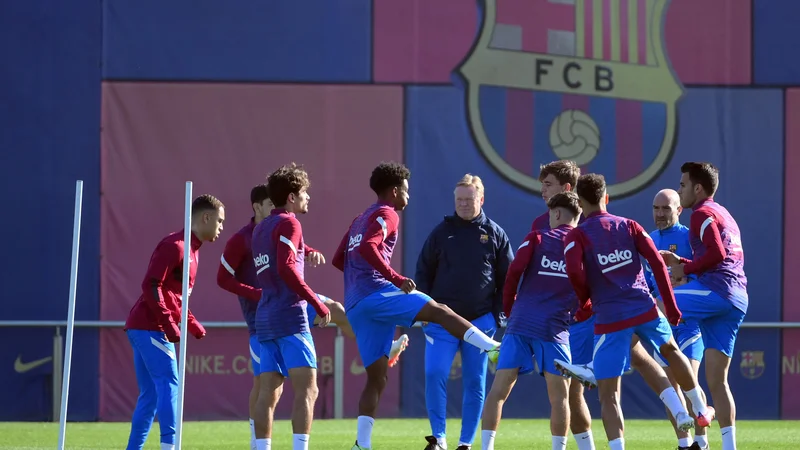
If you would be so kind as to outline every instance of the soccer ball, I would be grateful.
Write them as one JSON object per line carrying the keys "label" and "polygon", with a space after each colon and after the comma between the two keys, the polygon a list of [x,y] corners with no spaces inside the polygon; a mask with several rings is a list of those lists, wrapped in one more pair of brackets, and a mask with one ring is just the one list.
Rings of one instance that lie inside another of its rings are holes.
{"label": "soccer ball", "polygon": [[556,156],[562,160],[573,160],[579,166],[586,165],[596,157],[600,146],[600,135],[598,126],[590,116],[583,111],[571,109],[561,112],[553,121],[550,128],[550,144]]}

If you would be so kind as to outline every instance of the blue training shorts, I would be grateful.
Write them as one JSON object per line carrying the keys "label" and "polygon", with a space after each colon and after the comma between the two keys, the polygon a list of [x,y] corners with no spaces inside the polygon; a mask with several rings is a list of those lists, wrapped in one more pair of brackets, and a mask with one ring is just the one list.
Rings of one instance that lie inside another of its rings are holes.
{"label": "blue training shorts", "polygon": [[317,368],[316,353],[312,337],[309,332],[306,332],[260,342],[260,373],[277,372],[286,377],[289,370],[300,367],[304,367]]}
{"label": "blue training shorts", "polygon": [[554,360],[558,359],[571,363],[570,349],[569,345],[552,342],[511,333],[506,333],[503,337],[500,349],[499,358],[496,366],[497,370],[506,369],[518,369],[520,376],[534,371],[534,358],[540,375],[544,375],[545,372],[560,376],[562,374],[555,367]]}
{"label": "blue training shorts", "polygon": [[251,364],[254,376],[257,376],[261,374],[260,363],[261,359],[260,355],[261,351],[261,345],[256,334],[252,334],[249,339],[249,347],[251,359]]}
{"label": "blue training shorts", "polygon": [[591,363],[593,358],[594,340],[594,330],[595,318],[593,316],[582,322],[576,323],[571,325],[569,331],[569,349],[572,359],[571,363],[579,365],[587,365]]}
{"label": "blue training shorts", "polygon": [[595,336],[593,371],[597,380],[613,378],[622,376],[630,364],[630,351],[633,334],[637,334],[642,342],[647,342],[655,348],[659,348],[670,341],[672,334],[670,325],[663,316],[659,315],[656,319],[640,325],[615,332]]}
{"label": "blue training shorts", "polygon": [[[705,348],[703,343],[699,325],[695,322],[682,323],[676,327],[672,327],[672,332],[678,346],[682,352],[687,358],[698,361],[702,361]],[[649,342],[641,342],[645,348],[662,367],[668,367],[668,363],[661,355],[659,349],[653,348]]]}
{"label": "blue training shorts", "polygon": [[729,301],[721,297],[709,289],[697,280],[692,280],[686,284],[676,287],[674,291],[677,304],[683,315],[683,320],[698,323],[703,342],[704,348],[718,350],[727,356],[732,357],[736,339],[740,326],[744,319],[745,313],[738,309]]}
{"label": "blue training shorts", "polygon": [[348,320],[355,334],[359,353],[364,367],[368,367],[383,357],[389,355],[397,326],[410,327],[421,309],[432,299],[427,295],[417,290],[407,294],[392,284],[382,289],[367,296],[359,301],[356,306],[346,312]]}

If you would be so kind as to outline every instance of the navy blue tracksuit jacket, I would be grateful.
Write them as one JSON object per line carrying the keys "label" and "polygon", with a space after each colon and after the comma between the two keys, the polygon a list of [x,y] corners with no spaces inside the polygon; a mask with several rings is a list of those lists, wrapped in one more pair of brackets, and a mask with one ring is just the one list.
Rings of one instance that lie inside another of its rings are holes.
{"label": "navy blue tracksuit jacket", "polygon": [[499,314],[502,310],[502,291],[509,265],[513,258],[510,242],[504,230],[481,211],[480,215],[471,221],[465,221],[456,215],[446,216],[442,222],[434,228],[427,239],[419,256],[414,280],[419,290],[429,295],[436,301],[447,305],[455,312],[470,321],[491,312],[498,323]]}

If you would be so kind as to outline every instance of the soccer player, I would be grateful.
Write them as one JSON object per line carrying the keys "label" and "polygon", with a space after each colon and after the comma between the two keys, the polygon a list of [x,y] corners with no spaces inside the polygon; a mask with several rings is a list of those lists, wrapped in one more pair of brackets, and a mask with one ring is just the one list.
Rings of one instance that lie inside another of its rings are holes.
{"label": "soccer player", "polygon": [[[490,337],[494,336],[502,307],[503,284],[513,254],[508,236],[499,225],[487,217],[482,208],[484,201],[484,187],[481,178],[467,173],[456,185],[454,192],[455,200],[455,214],[446,217],[429,235],[418,258],[416,272],[417,289],[451,308],[455,313],[468,320]],[[469,450],[477,431],[484,402],[488,359],[488,354],[451,335],[438,324],[422,324],[426,339],[425,364],[425,395],[432,435],[426,437],[428,444],[425,450],[446,450],[446,423],[447,385],[453,360],[457,352],[461,352],[463,380],[462,423],[461,434],[457,450]]]}
{"label": "soccer player", "polygon": [[[680,205],[680,199],[676,191],[669,189],[665,189],[658,192],[653,200],[653,211],[654,221],[657,229],[651,232],[650,236],[658,250],[668,250],[674,252],[681,257],[692,258],[692,251],[689,241],[689,229],[679,222],[679,217],[683,209]],[[684,320],[677,326],[672,328],[673,334],[680,349],[689,360],[696,377],[698,376],[700,364],[702,360],[704,349],[699,326],[696,322],[688,322]],[[673,424],[679,441],[678,450],[691,450],[693,443],[689,433],[678,428],[671,414],[668,415]],[[708,449],[708,444],[705,427],[696,426],[695,431],[695,449]],[[673,376],[670,368],[657,351],[653,350],[653,356],[663,368],[672,386],[678,391],[679,387]],[[645,264],[647,285],[654,297],[659,297],[659,292],[649,265]],[[682,280],[672,280],[673,288],[687,281],[685,276]]]}
{"label": "soccer player", "polygon": [[[651,343],[669,363],[678,382],[691,402],[700,426],[708,426],[713,416],[713,408],[707,406],[688,360],[677,347],[669,325],[677,325],[682,317],[676,305],[666,266],[649,236],[636,221],[609,214],[606,209],[608,199],[604,177],[597,174],[586,174],[579,178],[576,190],[585,216],[585,221],[567,235],[565,249],[566,271],[579,299],[580,309],[591,308],[595,316],[594,370],[598,383],[602,419],[611,450],[624,450],[623,417],[619,401],[620,379],[630,355],[630,346],[634,335]],[[676,420],[680,429],[688,430],[695,424],[674,389],[670,387],[660,394]],[[647,288],[639,254],[651,265],[670,322],[661,314]]]}
{"label": "soccer player", "polygon": [[722,437],[722,450],[732,450],[736,449],[735,428],[735,403],[727,381],[727,376],[738,331],[747,311],[748,306],[747,279],[744,272],[744,257],[739,227],[726,208],[715,202],[713,198],[719,183],[719,173],[717,167],[705,162],[686,162],[681,167],[682,175],[678,192],[682,208],[692,208],[689,231],[690,241],[694,256],[692,260],[677,256],[674,252],[662,251],[662,255],[671,268],[673,277],[679,278],[688,275],[694,275],[698,278],[675,289],[675,297],[687,320],[698,321],[705,350],[705,369],[709,388],[717,408]]}
{"label": "soccer player", "polygon": [[578,223],[581,212],[576,193],[566,192],[554,195],[549,200],[550,230],[534,230],[526,236],[510,266],[503,291],[503,307],[508,323],[497,365],[495,376],[483,413],[482,436],[482,450],[494,450],[495,435],[502,413],[502,408],[520,374],[526,374],[534,371],[533,358],[540,372],[545,378],[551,409],[552,450],[566,450],[569,424],[569,391],[570,379],[563,377],[554,364],[555,359],[570,361],[569,332],[571,312],[577,308],[577,298],[565,272],[564,253],[564,238]]}
{"label": "soccer player", "polygon": [[[591,314],[585,314],[573,319],[570,327],[569,342],[573,372],[578,373],[586,372],[586,386],[595,386],[590,368],[592,361],[594,319]],[[546,203],[556,194],[572,191],[577,184],[580,173],[580,168],[574,161],[566,160],[556,160],[540,167],[539,180],[542,184],[542,197]],[[571,382],[569,399],[570,407],[570,428],[579,450],[595,450],[591,427],[591,414],[584,398],[584,380],[579,379],[580,382]],[[550,214],[549,210],[533,221],[531,231],[550,231]]]}
{"label": "soccer player", "polygon": [[254,425],[258,450],[270,450],[274,410],[281,395],[285,377],[289,376],[294,393],[294,402],[292,415],[293,445],[294,450],[308,450],[314,406],[318,392],[316,376],[316,354],[305,307],[309,303],[321,318],[320,326],[326,326],[332,318],[329,309],[304,280],[305,246],[300,223],[295,214],[307,214],[310,197],[307,191],[310,184],[307,174],[302,168],[293,163],[275,170],[268,178],[269,197],[276,208],[254,228],[251,247],[258,283],[262,291],[256,314],[256,331],[260,345],[260,388],[256,405]]}
{"label": "soccer player", "polygon": [[[127,450],[142,449],[157,412],[159,419],[161,450],[174,450],[178,388],[178,369],[174,343],[180,342],[181,336],[180,322],[182,317],[182,291],[184,248],[184,229],[170,234],[159,242],[152,254],[142,285],[142,293],[131,309],[124,328],[133,349],[134,367],[140,392],[131,421],[131,429]],[[190,295],[194,283],[199,261],[199,250],[203,242],[214,242],[222,230],[225,217],[224,206],[218,199],[210,195],[201,195],[192,201],[191,232],[188,291]],[[202,339],[207,332],[189,310],[187,329],[195,338]]]}
{"label": "soccer player", "polygon": [[[257,288],[257,276],[251,250],[251,243],[253,231],[256,225],[269,215],[273,207],[268,195],[268,188],[266,184],[260,184],[251,190],[250,199],[254,215],[249,222],[230,238],[222,255],[217,276],[217,283],[221,288],[238,296],[239,301],[249,334],[249,346],[254,379],[249,398],[249,407],[251,438],[251,450],[256,450],[254,425],[255,407],[259,392],[260,358],[260,344],[256,333],[255,320],[257,306],[261,296],[261,289]],[[355,338],[345,314],[343,305],[325,296],[317,294],[331,312],[331,322],[340,327],[346,336]],[[325,263],[325,258],[321,253],[306,244],[305,251],[310,267]],[[400,354],[407,346],[408,337],[404,335],[393,343],[391,356],[392,366],[398,359]],[[317,324],[322,320],[313,308],[306,307],[309,323]]]}
{"label": "soccer player", "polygon": [[398,231],[399,219],[397,212],[403,210],[408,204],[410,171],[402,164],[390,162],[378,165],[372,172],[369,185],[379,199],[355,219],[336,250],[332,264],[344,272],[345,290],[345,310],[355,333],[360,356],[366,369],[367,381],[360,399],[356,442],[353,450],[369,449],[376,410],[386,383],[389,351],[396,326],[409,326],[418,321],[441,325],[446,331],[491,354],[490,359],[494,360],[500,344],[445,306],[434,301],[427,295],[415,290],[416,286],[413,280],[396,273],[390,266],[391,256],[399,235]]}

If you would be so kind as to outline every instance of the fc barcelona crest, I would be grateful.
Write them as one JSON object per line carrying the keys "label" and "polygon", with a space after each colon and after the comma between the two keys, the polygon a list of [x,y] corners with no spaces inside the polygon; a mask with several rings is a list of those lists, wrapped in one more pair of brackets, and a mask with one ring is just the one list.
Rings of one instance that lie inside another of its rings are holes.
{"label": "fc barcelona crest", "polygon": [[673,253],[677,251],[677,244],[670,244],[668,250]]}
{"label": "fc barcelona crest", "polygon": [[756,379],[763,375],[765,369],[764,356],[764,351],[742,351],[742,360],[740,364],[740,368],[742,376],[747,379]]}
{"label": "fc barcelona crest", "polygon": [[586,171],[603,173],[606,177],[609,196],[620,198],[633,194],[651,183],[666,166],[672,156],[677,130],[677,104],[683,93],[683,88],[673,72],[666,54],[663,27],[669,0],[479,0],[482,13],[482,25],[476,42],[458,70],[465,82],[468,121],[477,147],[492,166],[512,182],[535,193],[542,192],[538,178],[539,166],[555,159],[573,159]]}

